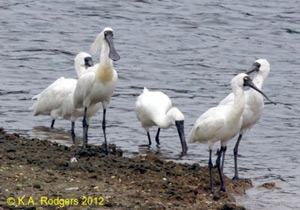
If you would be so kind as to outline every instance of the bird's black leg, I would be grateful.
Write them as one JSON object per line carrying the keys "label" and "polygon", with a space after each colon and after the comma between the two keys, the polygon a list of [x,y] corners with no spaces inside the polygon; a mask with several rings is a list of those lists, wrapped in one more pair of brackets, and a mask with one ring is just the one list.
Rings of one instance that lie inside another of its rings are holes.
{"label": "bird's black leg", "polygon": [[149,147],[150,147],[152,143],[151,140],[150,134],[148,130],[147,133],[149,143]]}
{"label": "bird's black leg", "polygon": [[239,134],[239,136],[233,151],[234,153],[234,160],[235,174],[233,178],[231,179],[235,180],[239,180],[240,179],[238,175],[237,161],[238,151],[239,144],[242,138],[242,134]]}
{"label": "bird's black leg", "polygon": [[155,139],[157,143],[157,145],[160,145],[159,136],[160,132],[160,128],[158,128],[157,133]]}
{"label": "bird's black leg", "polygon": [[105,145],[105,153],[107,156],[109,152],[106,136],[106,131],[105,133],[106,127],[106,110],[104,107],[103,112],[103,116],[102,127],[104,135]]}
{"label": "bird's black leg", "polygon": [[87,107],[85,107],[84,110],[84,115],[82,123],[83,127],[83,149],[85,149],[87,145],[88,141],[87,128],[87,124],[86,117]]}
{"label": "bird's black leg", "polygon": [[[86,127],[86,138],[88,141],[88,134],[89,124],[87,124]],[[88,142],[87,141],[87,143],[88,143]]]}
{"label": "bird's black leg", "polygon": [[211,194],[214,194],[213,177],[213,165],[211,157],[212,159],[212,151],[210,148],[209,153],[209,160],[208,164],[210,175],[210,184]]}
{"label": "bird's black leg", "polygon": [[52,119],[51,126],[52,130],[54,127],[55,119]]}
{"label": "bird's black leg", "polygon": [[223,148],[222,146],[220,150],[218,150],[217,154],[218,156],[216,162],[219,175],[221,184],[221,186],[220,190],[224,192],[226,191],[225,185],[224,184],[223,177],[221,169],[220,161],[222,153]]}
{"label": "bird's black leg", "polygon": [[224,164],[225,160],[225,155],[227,148],[227,146],[223,147],[221,147],[222,155],[222,159],[221,172],[223,173]]}
{"label": "bird's black leg", "polygon": [[74,129],[75,125],[75,122],[71,122],[71,133],[73,144],[77,143],[75,141],[75,139],[76,137]]}

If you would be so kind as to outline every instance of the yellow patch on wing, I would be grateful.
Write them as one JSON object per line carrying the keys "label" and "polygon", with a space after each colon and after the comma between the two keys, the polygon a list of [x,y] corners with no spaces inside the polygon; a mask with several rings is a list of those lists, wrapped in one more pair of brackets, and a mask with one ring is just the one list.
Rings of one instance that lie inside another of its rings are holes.
{"label": "yellow patch on wing", "polygon": [[110,82],[113,78],[113,70],[112,68],[108,68],[102,67],[100,66],[97,72],[97,76],[100,81],[105,84],[105,83]]}

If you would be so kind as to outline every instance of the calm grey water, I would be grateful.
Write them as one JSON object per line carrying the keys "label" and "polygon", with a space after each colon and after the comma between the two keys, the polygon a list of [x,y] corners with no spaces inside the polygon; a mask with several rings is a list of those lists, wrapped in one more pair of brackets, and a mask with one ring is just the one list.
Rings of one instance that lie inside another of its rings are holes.
{"label": "calm grey water", "polygon": [[[106,25],[112,27],[115,32],[115,46],[122,58],[114,64],[119,76],[119,82],[107,113],[107,135],[109,143],[114,143],[122,148],[127,156],[144,153],[147,136],[135,117],[134,108],[136,98],[142,91],[143,87],[162,90],[172,98],[173,102],[185,115],[186,137],[199,115],[216,104],[230,92],[230,81],[233,76],[248,69],[256,58],[267,58],[271,65],[271,72],[262,90],[272,99],[289,105],[266,105],[262,119],[252,130],[245,135],[240,147],[241,156],[239,163],[241,176],[252,179],[254,186],[245,196],[237,197],[238,202],[250,209],[300,209],[300,184],[299,169],[300,163],[299,120],[300,110],[299,106],[300,96],[299,91],[300,65],[299,52],[300,46],[299,1],[250,1],[243,3],[234,0],[220,1],[215,0],[159,1],[143,0],[115,1],[56,1],[11,0],[0,3],[0,44],[1,48],[0,55],[0,125],[10,132],[18,132],[24,136],[55,140],[67,144],[72,143],[69,133],[70,125],[69,121],[57,120],[54,131],[49,129],[51,121],[47,116],[34,117],[28,109],[32,104],[31,97],[61,76],[72,78],[76,77],[73,65],[74,55],[81,51],[87,51],[97,35]],[[161,147],[159,151],[165,158],[185,162],[207,164],[208,153],[206,145],[194,145],[189,147],[188,155],[180,160],[178,159],[181,148],[177,132],[174,128],[161,132]],[[90,130],[90,144],[100,144],[104,141],[101,126],[102,112],[92,119]],[[225,172],[230,178],[233,174],[233,160],[232,149],[236,139],[229,142]],[[275,182],[279,189],[269,190],[258,187],[264,182]],[[81,121],[77,120],[76,132],[80,143],[82,135]],[[94,55],[94,61],[99,62],[99,55]],[[156,129],[151,129],[154,138]],[[158,151],[153,146],[152,151]]]}

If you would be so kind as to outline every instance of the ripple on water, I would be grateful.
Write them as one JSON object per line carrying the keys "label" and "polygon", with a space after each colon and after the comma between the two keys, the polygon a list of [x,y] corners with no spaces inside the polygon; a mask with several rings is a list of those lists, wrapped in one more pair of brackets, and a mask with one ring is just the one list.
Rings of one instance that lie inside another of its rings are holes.
{"label": "ripple on water", "polygon": [[[75,78],[73,63],[74,55],[80,51],[88,51],[97,34],[107,25],[115,29],[115,46],[122,58],[114,65],[119,75],[119,82],[107,113],[107,136],[109,143],[114,143],[122,148],[127,156],[142,154],[148,151],[146,133],[137,120],[134,113],[135,100],[144,87],[165,92],[172,98],[173,102],[185,115],[185,132],[187,137],[193,124],[200,114],[215,105],[230,92],[230,80],[236,74],[247,70],[256,58],[267,58],[271,65],[271,73],[263,88],[265,93],[272,99],[282,103],[275,106],[266,105],[263,116],[257,125],[244,136],[240,148],[239,164],[241,176],[253,179],[254,186],[239,202],[246,204],[247,209],[300,209],[298,186],[300,182],[297,173],[300,158],[298,137],[300,133],[299,126],[299,69],[300,61],[298,57],[300,46],[298,9],[295,1],[260,2],[210,1],[109,1],[101,5],[96,1],[75,2],[70,9],[68,2],[45,2],[26,0],[21,2],[13,0],[0,5],[1,16],[0,21],[5,29],[0,32],[0,39],[2,46],[0,56],[2,67],[0,71],[0,122],[6,130],[20,133],[26,136],[57,140],[69,145],[70,122],[58,120],[54,130],[48,129],[50,118],[46,116],[33,117],[28,109],[32,104],[31,98],[61,76]],[[190,145],[188,155],[179,159],[181,148],[176,129],[172,128],[161,133],[161,148],[151,147],[151,151],[160,153],[163,157],[181,162],[207,164],[208,153],[206,145]],[[102,112],[99,112],[92,120],[90,128],[90,143],[100,145],[103,141],[103,133],[101,128]],[[229,142],[224,172],[230,177],[234,172],[232,151],[236,138]],[[275,182],[280,189],[270,190],[258,187],[265,182]],[[79,144],[82,133],[81,121],[77,120],[75,130]],[[99,62],[99,53],[92,56],[95,62]],[[150,129],[153,136],[157,129]]]}

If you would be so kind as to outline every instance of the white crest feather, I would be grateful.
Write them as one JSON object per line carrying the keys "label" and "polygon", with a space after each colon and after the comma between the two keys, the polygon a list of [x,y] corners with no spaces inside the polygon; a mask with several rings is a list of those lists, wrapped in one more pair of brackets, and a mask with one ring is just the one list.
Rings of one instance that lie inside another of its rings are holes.
{"label": "white crest feather", "polygon": [[103,37],[103,31],[99,34],[98,35],[91,47],[91,49],[90,49],[92,54],[94,54],[101,48]]}

